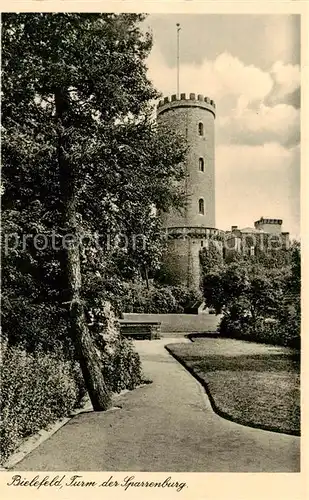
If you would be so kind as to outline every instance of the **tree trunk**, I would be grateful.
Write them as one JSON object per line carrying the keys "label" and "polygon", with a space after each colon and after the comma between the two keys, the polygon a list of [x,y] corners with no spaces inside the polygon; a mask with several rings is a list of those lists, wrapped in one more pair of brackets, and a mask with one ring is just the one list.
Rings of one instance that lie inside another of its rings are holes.
{"label": "tree trunk", "polygon": [[147,290],[149,290],[149,282],[148,269],[146,265],[145,266],[144,268],[145,272],[145,277]]}
{"label": "tree trunk", "polygon": [[82,282],[81,275],[79,242],[76,213],[76,175],[75,166],[68,161],[66,156],[67,142],[67,130],[70,125],[69,120],[69,95],[62,89],[56,89],[55,94],[56,115],[58,130],[58,161],[60,181],[60,187],[62,202],[63,224],[64,235],[70,235],[70,241],[66,241],[66,260],[65,267],[67,282],[67,301],[70,306],[70,331],[79,361],[88,393],[95,411],[102,411],[107,409],[111,403],[110,395],[104,380],[100,358],[94,344],[87,326],[84,307],[81,297],[81,288]]}

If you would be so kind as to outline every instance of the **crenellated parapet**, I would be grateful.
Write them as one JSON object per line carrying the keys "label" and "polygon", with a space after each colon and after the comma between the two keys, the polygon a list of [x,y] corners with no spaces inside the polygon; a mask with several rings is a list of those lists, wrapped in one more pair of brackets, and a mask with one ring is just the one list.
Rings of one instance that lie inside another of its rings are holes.
{"label": "crenellated parapet", "polygon": [[208,97],[205,97],[201,94],[196,95],[195,93],[191,93],[187,96],[185,93],[181,93],[179,97],[175,94],[170,97],[168,96],[160,100],[157,106],[157,115],[161,114],[168,110],[175,108],[184,107],[188,107],[192,108],[196,107],[205,109],[213,114],[214,118],[216,114],[216,106],[214,101]]}
{"label": "crenellated parapet", "polygon": [[184,226],[182,227],[170,227],[165,229],[168,239],[189,239],[187,238],[196,239],[206,239],[221,240],[221,241],[225,239],[225,231],[214,228],[203,227],[195,226]]}

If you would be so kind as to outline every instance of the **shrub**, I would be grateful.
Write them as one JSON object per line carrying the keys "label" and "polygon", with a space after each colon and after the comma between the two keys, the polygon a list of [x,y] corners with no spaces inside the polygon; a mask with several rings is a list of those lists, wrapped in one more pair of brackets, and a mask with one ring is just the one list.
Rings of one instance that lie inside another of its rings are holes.
{"label": "shrub", "polygon": [[[3,341],[1,374],[2,384],[2,393],[1,410],[2,418],[0,432],[2,461],[6,460],[11,453],[19,446],[23,439],[43,428],[69,413],[73,408],[79,405],[86,392],[83,379],[79,365],[74,359],[73,354],[63,349],[60,343],[55,341],[50,343],[51,352],[45,352],[46,344],[40,347],[31,346],[34,352],[28,352],[25,347],[30,348],[28,341],[18,346],[12,346],[7,338]],[[89,326],[102,362],[102,368],[108,388],[113,392],[119,392],[123,389],[133,389],[142,382],[142,373],[139,355],[134,350],[132,342],[121,336],[119,325],[109,302],[100,302],[98,298],[93,302],[97,305],[88,310]]]}
{"label": "shrub", "polygon": [[249,317],[243,316],[234,316],[229,312],[226,311],[223,316],[220,322],[219,330],[222,336],[227,337],[232,337],[230,338],[249,340],[252,335],[252,326]]}
{"label": "shrub", "polygon": [[279,308],[278,315],[278,329],[283,345],[294,347],[300,350],[300,344],[301,326],[300,301],[295,300],[294,303],[286,304]]}
{"label": "shrub", "polygon": [[23,439],[65,416],[80,402],[81,388],[77,379],[79,371],[76,366],[72,367],[70,362],[60,358],[55,352],[47,354],[41,351],[34,353],[28,353],[19,347],[9,347],[3,350],[1,371],[2,391],[1,411],[2,417],[0,433],[1,441],[1,456],[3,462],[19,446]]}
{"label": "shrub", "polygon": [[210,272],[204,276],[204,295],[206,304],[215,308],[216,312],[223,312],[220,328],[221,335],[230,337],[266,343],[300,348],[300,255],[299,250],[294,248],[292,254],[285,253],[281,255],[282,259],[275,262],[266,256],[259,255],[259,261],[254,258],[243,258],[237,262],[228,263],[223,268]]}
{"label": "shrub", "polygon": [[296,316],[292,316],[284,323],[283,323],[276,319],[255,318],[254,320],[248,317],[240,316],[233,318],[230,313],[225,312],[221,320],[219,329],[222,336],[232,338],[275,345],[281,345],[300,349],[300,319]]}
{"label": "shrub", "polygon": [[121,310],[124,312],[131,313],[158,314],[179,313],[183,313],[189,310],[198,303],[201,303],[203,299],[201,292],[184,286],[174,286],[160,285],[156,283],[150,285],[148,290],[144,283],[133,283],[127,286],[127,293],[125,297],[123,297]]}
{"label": "shrub", "polygon": [[90,326],[92,334],[102,361],[102,368],[106,383],[109,389],[113,392],[119,392],[123,389],[127,389],[131,390],[138,386],[142,381],[142,372],[140,359],[138,353],[134,351],[132,342],[122,337],[120,333],[120,327],[110,303],[106,301],[99,302],[89,310],[88,314],[92,321]]}
{"label": "shrub", "polygon": [[149,290],[146,302],[146,311],[144,312],[151,313],[159,313],[163,314],[176,312],[178,308],[177,309],[177,304],[175,298],[172,293],[171,289],[168,287],[154,287]]}
{"label": "shrub", "polygon": [[203,296],[201,291],[194,289],[189,288],[185,286],[171,286],[170,288],[171,292],[175,299],[176,303],[177,312],[181,313],[189,311],[198,304],[199,305],[203,300]]}
{"label": "shrub", "polygon": [[121,337],[118,341],[114,352],[108,354],[104,353],[102,357],[103,365],[103,371],[108,388],[113,392],[118,393],[124,389],[132,390],[142,383],[142,373],[140,359],[138,353],[134,351],[132,343],[130,340]]}
{"label": "shrub", "polygon": [[54,304],[43,303],[36,303],[30,298],[23,296],[9,297],[4,295],[2,298],[2,321],[3,335],[8,341],[9,345],[17,345],[30,352],[41,349],[47,352],[58,351],[66,352],[66,356],[70,358],[72,356],[73,348],[68,332],[67,323],[67,311]]}

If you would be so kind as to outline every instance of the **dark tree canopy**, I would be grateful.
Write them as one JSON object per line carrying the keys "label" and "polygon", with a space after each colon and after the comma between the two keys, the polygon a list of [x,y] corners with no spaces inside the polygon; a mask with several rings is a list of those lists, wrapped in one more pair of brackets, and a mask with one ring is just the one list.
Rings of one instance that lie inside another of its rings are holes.
{"label": "dark tree canopy", "polygon": [[[163,242],[160,223],[153,209],[166,210],[171,206],[183,206],[183,196],[178,183],[184,175],[185,144],[169,132],[157,128],[153,115],[152,101],[159,95],[147,77],[146,61],[152,46],[151,36],[140,28],[145,16],[139,14],[7,13],[2,16],[2,108],[3,216],[6,243],[9,232],[23,240],[25,234],[33,235],[23,244],[4,254],[4,328],[12,342],[31,340],[32,347],[42,340],[43,326],[54,317],[53,329],[61,340],[67,336],[66,320],[75,344],[89,391],[98,393],[94,398],[97,409],[104,405],[105,393],[97,388],[104,385],[97,367],[85,315],[91,303],[117,295],[123,280],[131,280],[137,272],[146,274],[159,265]],[[75,243],[66,248],[54,245],[70,234]],[[131,243],[134,235],[142,235],[147,245],[136,247]],[[49,241],[46,247],[34,244],[34,234]],[[129,242],[124,248],[114,243],[124,233]],[[28,318],[26,330],[18,311]],[[87,244],[80,246],[79,241],[89,235]],[[102,237],[97,245],[96,235]]]}
{"label": "dark tree canopy", "polygon": [[[119,233],[144,235],[147,241],[147,251],[139,246],[128,253],[114,245],[113,263],[108,267],[118,274],[131,278],[141,265],[157,267],[161,256],[162,239],[159,220],[153,214],[153,206],[166,210],[172,204],[181,206],[182,198],[175,182],[185,174],[181,165],[185,148],[177,138],[156,128],[151,103],[158,95],[146,76],[146,59],[151,49],[151,37],[140,29],[140,23],[145,16],[136,14],[62,14],[4,14],[2,21],[2,149],[4,194],[2,202],[5,217],[23,231],[61,234],[61,204],[58,157],[59,124],[56,119],[55,91],[60,89],[65,118],[62,133],[65,140],[65,157],[74,167],[70,174],[73,178],[80,229],[84,232],[98,232],[104,241]],[[51,285],[50,296],[54,296],[57,262],[53,262],[54,253],[48,256],[46,252],[40,257],[37,252],[33,256],[38,261],[38,275],[43,275]],[[46,292],[48,282],[44,282],[42,293]]]}

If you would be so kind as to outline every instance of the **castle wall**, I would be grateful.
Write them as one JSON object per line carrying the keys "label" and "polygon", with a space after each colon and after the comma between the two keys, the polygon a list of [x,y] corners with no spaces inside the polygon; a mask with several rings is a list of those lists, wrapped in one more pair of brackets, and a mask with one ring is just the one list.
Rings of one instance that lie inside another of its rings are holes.
{"label": "castle wall", "polygon": [[272,232],[264,232],[242,233],[238,230],[237,235],[235,232],[226,235],[225,256],[230,256],[236,252],[242,253],[244,255],[266,253],[275,249],[288,249],[290,244],[289,241],[289,233],[285,232],[284,233]]}
{"label": "castle wall", "polygon": [[162,276],[164,274],[165,282],[172,285],[183,285],[192,288],[198,289],[200,285],[200,262],[199,253],[201,249],[201,245],[200,240],[188,238],[186,239],[172,239],[168,241],[167,249],[163,257],[163,264],[161,270]]}
{"label": "castle wall", "polygon": [[266,233],[273,234],[281,234],[282,228],[282,220],[280,219],[275,219],[263,218],[263,216],[260,220],[255,222],[254,224],[256,229],[263,231]]}

